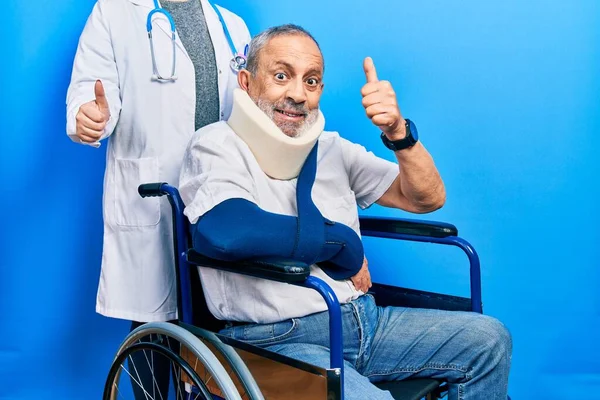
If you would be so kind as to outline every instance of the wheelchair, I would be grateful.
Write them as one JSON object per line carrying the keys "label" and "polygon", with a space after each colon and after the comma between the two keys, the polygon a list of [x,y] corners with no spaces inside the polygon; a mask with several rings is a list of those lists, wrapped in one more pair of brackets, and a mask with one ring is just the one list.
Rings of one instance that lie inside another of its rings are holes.
{"label": "wheelchair", "polygon": [[[310,275],[310,266],[293,260],[273,259],[262,259],[231,263],[204,257],[192,248],[189,222],[183,214],[184,205],[176,188],[165,183],[148,183],[139,186],[138,191],[142,197],[167,196],[172,208],[179,320],[175,323],[159,322],[147,323],[130,332],[118,349],[108,374],[103,395],[104,400],[134,398],[132,387],[146,399],[163,399],[155,374],[155,360],[167,360],[173,385],[167,378],[168,398],[185,399],[257,399],[343,400],[344,365],[342,343],[342,323],[340,305],[332,289],[321,280]],[[199,280],[197,266],[214,269],[311,288],[320,293],[328,305],[330,342],[330,368],[322,368],[275,353],[216,333],[225,326],[225,322],[214,318],[207,307]],[[470,266],[470,297],[466,298],[374,283],[370,291],[379,306],[396,306],[482,313],[480,273],[480,261],[474,248],[458,235],[456,227],[447,223],[392,218],[360,217],[361,236],[458,246],[467,255]],[[447,384],[433,379],[408,380],[377,383],[378,388],[389,391],[396,400],[430,400],[444,397],[447,393]],[[143,360],[152,375],[150,379],[142,379],[133,359],[136,353],[137,360]]]}

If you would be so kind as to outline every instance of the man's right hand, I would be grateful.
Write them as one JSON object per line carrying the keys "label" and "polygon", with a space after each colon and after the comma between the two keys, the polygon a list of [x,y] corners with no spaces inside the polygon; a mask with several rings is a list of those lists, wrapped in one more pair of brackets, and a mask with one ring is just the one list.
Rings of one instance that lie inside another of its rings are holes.
{"label": "man's right hand", "polygon": [[97,80],[94,88],[95,96],[95,100],[85,103],[80,107],[76,116],[76,135],[82,143],[95,143],[100,139],[103,133],[110,116],[110,111],[101,80]]}
{"label": "man's right hand", "polygon": [[361,291],[366,294],[372,285],[370,274],[368,267],[368,262],[365,256],[361,269],[357,274],[351,278],[350,278],[354,285],[356,289]]}

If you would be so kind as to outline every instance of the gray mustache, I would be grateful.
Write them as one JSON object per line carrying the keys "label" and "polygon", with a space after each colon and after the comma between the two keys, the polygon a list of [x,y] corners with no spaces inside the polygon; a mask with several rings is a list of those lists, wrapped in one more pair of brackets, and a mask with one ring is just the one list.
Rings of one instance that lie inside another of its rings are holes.
{"label": "gray mustache", "polygon": [[294,111],[300,113],[308,114],[309,111],[305,103],[295,103],[293,100],[287,99],[283,101],[276,104],[274,104],[274,108],[276,108],[282,110],[287,110]]}

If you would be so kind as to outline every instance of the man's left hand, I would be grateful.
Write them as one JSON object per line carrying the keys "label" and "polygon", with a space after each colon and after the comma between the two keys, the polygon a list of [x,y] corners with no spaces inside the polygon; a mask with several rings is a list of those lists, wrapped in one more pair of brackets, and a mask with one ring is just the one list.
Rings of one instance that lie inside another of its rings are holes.
{"label": "man's left hand", "polygon": [[372,285],[370,274],[368,267],[368,262],[365,256],[361,269],[357,274],[351,278],[351,282],[352,281],[356,289],[361,291],[366,294],[371,287]]}
{"label": "man's left hand", "polygon": [[367,82],[361,89],[361,93],[363,97],[362,102],[368,116],[376,127],[385,133],[390,140],[400,140],[406,136],[405,120],[402,116],[397,103],[396,95],[390,81],[379,81],[373,61],[370,57],[365,58],[363,66]]}

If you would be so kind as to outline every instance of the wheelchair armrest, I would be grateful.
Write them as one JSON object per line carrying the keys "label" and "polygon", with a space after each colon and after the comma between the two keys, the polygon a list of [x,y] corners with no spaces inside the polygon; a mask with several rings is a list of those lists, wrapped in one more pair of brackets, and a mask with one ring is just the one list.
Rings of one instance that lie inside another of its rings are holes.
{"label": "wheelchair armrest", "polygon": [[452,236],[458,236],[458,230],[454,225],[447,223],[439,222],[396,218],[376,217],[360,217],[360,225],[361,233],[365,236],[377,236],[373,233],[391,233],[441,238]]}
{"label": "wheelchair armrest", "polygon": [[411,241],[416,242],[427,242],[458,247],[466,254],[469,260],[470,268],[471,311],[482,313],[480,265],[479,257],[471,244],[458,236],[458,230],[454,225],[440,222],[378,217],[362,217],[360,220],[360,228],[363,236],[367,236]]}
{"label": "wheelchair armrest", "polygon": [[187,260],[191,263],[200,266],[264,279],[288,283],[304,282],[310,274],[310,266],[304,263],[287,259],[270,258],[231,262],[218,260],[206,257],[192,249],[187,251]]}

